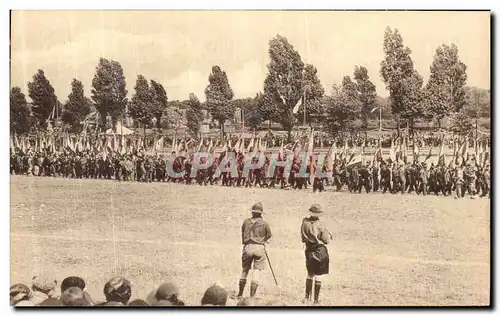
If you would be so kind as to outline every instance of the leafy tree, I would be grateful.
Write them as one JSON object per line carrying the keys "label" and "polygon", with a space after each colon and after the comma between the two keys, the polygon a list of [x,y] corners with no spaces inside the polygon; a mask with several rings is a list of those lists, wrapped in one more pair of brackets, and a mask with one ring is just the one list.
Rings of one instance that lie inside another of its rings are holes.
{"label": "leafy tree", "polygon": [[260,117],[264,120],[268,120],[269,122],[269,127],[271,126],[271,122],[274,121],[279,121],[278,113],[278,108],[277,106],[270,97],[269,95],[260,92],[256,95],[255,99],[256,105],[257,106],[260,113]]}
{"label": "leafy tree", "polygon": [[463,108],[465,112],[469,117],[473,118],[477,118],[481,117],[486,118],[491,118],[491,97],[490,90],[482,89],[474,87],[466,87],[466,97],[467,101]]}
{"label": "leafy tree", "polygon": [[269,99],[271,103],[276,105],[276,110],[273,116],[277,122],[282,124],[284,129],[288,132],[288,140],[291,141],[291,134],[295,121],[295,117],[293,113],[293,108],[304,94],[304,84],[303,77],[304,65],[299,54],[285,37],[278,35],[269,41],[269,49],[270,61],[268,65],[268,72],[264,84],[264,93]]}
{"label": "leafy tree", "polygon": [[[324,90],[319,79],[317,75],[317,70],[312,64],[307,64],[304,69],[303,76],[303,84],[305,93],[306,122],[307,121],[311,127],[312,123],[316,123],[320,122],[322,117],[324,113],[324,109],[321,100],[324,94]],[[298,111],[298,115],[299,121],[303,121],[304,111],[304,106],[301,106]]]}
{"label": "leafy tree", "polygon": [[368,72],[366,68],[362,66],[356,66],[354,72],[354,79],[356,82],[357,91],[361,106],[360,113],[361,118],[362,122],[362,127],[365,128],[368,126],[368,120],[372,111],[376,104],[376,97],[377,97],[375,85],[371,81],[368,75]]}
{"label": "leafy tree", "polygon": [[193,137],[198,137],[204,117],[199,99],[192,93],[191,93],[188,100],[186,113],[187,125],[188,129],[190,130]]}
{"label": "leafy tree", "polygon": [[153,108],[153,93],[154,89],[150,89],[147,80],[143,75],[139,74],[137,77],[135,88],[135,93],[132,97],[129,107],[129,112],[132,118],[142,124],[145,132],[146,128],[151,122],[152,118],[154,117]]}
{"label": "leafy tree", "polygon": [[68,96],[68,100],[65,102],[62,118],[63,122],[70,125],[75,129],[80,130],[81,126],[81,123],[84,119],[91,111],[91,100],[84,96],[84,88],[82,82],[74,78],[71,84],[72,88],[71,92]]}
{"label": "leafy tree", "polygon": [[467,79],[466,69],[466,65],[459,60],[458,53],[458,49],[456,45],[452,44],[451,46],[443,45],[437,48],[435,53],[433,62],[430,68],[430,75],[429,80],[425,88],[427,105],[428,105],[429,114],[437,120],[439,127],[441,127],[441,120],[452,112],[457,112],[464,107],[467,101],[465,84]]}
{"label": "leafy tree", "polygon": [[233,101],[235,108],[239,108],[243,110],[244,114],[245,126],[250,127],[253,129],[258,129],[264,120],[264,116],[259,105],[259,101],[263,96],[263,94],[259,93],[253,98],[249,98],[239,99]]}
{"label": "leafy tree", "polygon": [[122,115],[128,101],[126,97],[127,94],[125,78],[122,67],[119,62],[102,58],[100,58],[99,63],[96,67],[96,71],[92,83],[91,97],[97,110],[100,114],[101,124],[105,124],[106,116],[111,116],[112,122],[115,123],[121,115]]}
{"label": "leafy tree", "polygon": [[333,96],[326,98],[326,111],[325,124],[329,133],[333,136],[337,136],[344,131],[353,131],[357,126],[354,124],[359,116],[359,111],[361,103],[358,97],[356,85],[350,78],[349,76],[344,76],[341,87],[334,85],[333,90]]}
{"label": "leafy tree", "polygon": [[25,96],[21,91],[20,87],[12,87],[10,95],[10,133],[21,134],[29,132],[30,128],[29,120],[30,116],[30,112]]}
{"label": "leafy tree", "polygon": [[53,109],[57,104],[58,101],[53,88],[49,81],[45,76],[44,71],[39,69],[37,73],[33,77],[33,81],[28,83],[29,98],[30,96],[32,103],[31,110],[37,122],[37,126],[43,129],[47,128],[47,121]]}
{"label": "leafy tree", "polygon": [[153,80],[150,80],[150,86],[152,91],[153,99],[153,115],[157,120],[156,125],[157,128],[161,128],[161,121],[166,109],[168,105],[168,100],[166,91],[164,87],[159,83]]}
{"label": "leafy tree", "polygon": [[209,85],[205,88],[206,101],[209,111],[214,119],[219,122],[222,134],[224,134],[224,124],[226,120],[234,117],[235,110],[234,105],[231,101],[234,95],[228,81],[227,74],[217,65],[212,67],[212,71],[209,76]]}
{"label": "leafy tree", "polygon": [[397,127],[399,133],[400,119],[405,119],[409,124],[411,134],[413,130],[414,119],[422,116],[424,110],[422,106],[423,96],[422,89],[423,81],[421,77],[414,68],[413,62],[410,56],[411,52],[410,48],[404,46],[402,37],[397,29],[393,31],[388,27],[385,32],[383,48],[385,54],[385,58],[381,63],[380,73],[390,95],[390,100],[392,112],[397,117]]}
{"label": "leafy tree", "polygon": [[450,123],[450,130],[457,134],[462,135],[460,136],[465,136],[469,134],[473,128],[473,125],[469,116],[468,117],[464,110],[459,111],[461,112],[457,112],[453,114]]}

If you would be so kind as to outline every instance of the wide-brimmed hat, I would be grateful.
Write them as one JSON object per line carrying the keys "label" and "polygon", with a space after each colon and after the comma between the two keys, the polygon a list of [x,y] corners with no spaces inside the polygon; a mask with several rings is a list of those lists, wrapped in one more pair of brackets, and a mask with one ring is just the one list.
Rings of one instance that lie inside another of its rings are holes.
{"label": "wide-brimmed hat", "polygon": [[257,203],[256,203],[252,206],[251,211],[253,213],[258,213],[262,214],[263,212],[263,207],[261,203],[259,202]]}
{"label": "wide-brimmed hat", "polygon": [[322,214],[323,212],[320,205],[318,204],[313,204],[309,209],[310,214],[313,215],[317,216],[318,214]]}

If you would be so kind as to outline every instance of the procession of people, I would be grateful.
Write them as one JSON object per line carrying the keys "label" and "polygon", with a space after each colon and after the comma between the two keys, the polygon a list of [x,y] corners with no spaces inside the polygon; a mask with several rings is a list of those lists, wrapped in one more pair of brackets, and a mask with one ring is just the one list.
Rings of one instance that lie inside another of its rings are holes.
{"label": "procession of people", "polygon": [[[98,179],[145,182],[172,182],[189,184],[273,188],[305,190],[312,187],[313,192],[331,191],[358,193],[365,192],[429,194],[462,197],[467,194],[474,198],[490,196],[490,151],[489,138],[473,141],[466,139],[442,137],[439,152],[432,155],[432,142],[428,154],[419,152],[424,140],[414,138],[410,147],[410,137],[390,138],[389,157],[382,155],[382,139],[372,147],[358,138],[349,142],[345,139],[343,147],[338,147],[339,140],[331,140],[328,152],[320,160],[321,152],[314,150],[319,138],[310,136],[285,145],[282,139],[280,147],[266,148],[271,141],[253,137],[249,139],[228,137],[219,150],[217,140],[173,139],[170,153],[158,149],[165,142],[162,137],[148,147],[141,138],[136,142],[129,142],[123,136],[111,135],[96,139],[82,137],[72,141],[70,137],[58,142],[47,138],[33,141],[11,137],[10,174],[34,176]],[[445,154],[445,138],[453,147],[453,156]],[[371,156],[364,151],[368,148],[375,149]]]}

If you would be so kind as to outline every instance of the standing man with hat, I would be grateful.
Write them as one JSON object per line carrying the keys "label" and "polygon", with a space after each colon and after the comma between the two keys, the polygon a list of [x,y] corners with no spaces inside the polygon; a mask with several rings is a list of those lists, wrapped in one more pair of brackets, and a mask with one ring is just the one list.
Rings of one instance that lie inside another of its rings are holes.
{"label": "standing man with hat", "polygon": [[303,219],[301,227],[301,238],[306,247],[305,253],[307,273],[305,299],[306,301],[310,299],[312,290],[313,282],[314,280],[314,302],[316,305],[319,301],[319,295],[321,287],[321,276],[329,273],[329,258],[328,251],[325,245],[329,243],[332,237],[330,233],[319,219],[319,217],[322,212],[320,205],[314,203],[309,209],[310,216]]}
{"label": "standing man with hat", "polygon": [[262,205],[260,202],[253,205],[251,210],[252,214],[252,217],[245,220],[242,226],[242,242],[244,246],[242,256],[242,271],[239,283],[239,287],[238,298],[241,298],[247,281],[248,274],[253,265],[253,275],[251,283],[250,294],[251,298],[255,296],[259,283],[259,274],[265,267],[267,260],[264,245],[272,236],[269,224],[262,219],[263,209]]}

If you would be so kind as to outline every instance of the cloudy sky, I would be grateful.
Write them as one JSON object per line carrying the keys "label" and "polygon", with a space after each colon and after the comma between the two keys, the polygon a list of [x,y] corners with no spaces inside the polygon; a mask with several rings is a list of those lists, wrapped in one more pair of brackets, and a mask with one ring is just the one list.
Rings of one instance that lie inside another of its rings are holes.
{"label": "cloudy sky", "polygon": [[130,96],[138,73],[165,85],[170,100],[184,100],[193,91],[202,101],[212,65],[217,64],[226,71],[236,98],[251,96],[261,90],[267,69],[269,40],[277,34],[285,36],[299,52],[304,62],[317,66],[319,77],[328,94],[333,84],[340,84],[343,76],[352,74],[355,65],[366,66],[380,96],[388,95],[379,75],[380,63],[384,57],[382,48],[384,31],[387,26],[399,29],[406,45],[411,48],[416,69],[427,80],[434,51],[438,45],[456,43],[461,60],[467,65],[468,85],[490,89],[490,17],[488,12],[331,12],[265,11],[253,12],[171,11],[14,11],[11,22],[11,85],[20,87],[27,94],[27,83],[38,69],[43,69],[61,101],[68,99],[72,77],[83,81],[87,96],[90,96],[91,83],[98,59],[104,57],[119,61],[124,69]]}

